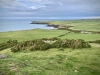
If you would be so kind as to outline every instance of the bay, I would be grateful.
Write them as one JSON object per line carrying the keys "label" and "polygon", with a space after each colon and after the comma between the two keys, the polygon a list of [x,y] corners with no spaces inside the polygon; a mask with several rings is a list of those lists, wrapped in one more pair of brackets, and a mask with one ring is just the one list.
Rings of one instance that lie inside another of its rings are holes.
{"label": "bay", "polygon": [[38,21],[40,20],[28,19],[0,19],[0,32],[14,31],[21,30],[27,30],[39,28],[40,29],[53,29],[53,27],[47,27],[47,25],[43,24],[29,24],[33,21]]}

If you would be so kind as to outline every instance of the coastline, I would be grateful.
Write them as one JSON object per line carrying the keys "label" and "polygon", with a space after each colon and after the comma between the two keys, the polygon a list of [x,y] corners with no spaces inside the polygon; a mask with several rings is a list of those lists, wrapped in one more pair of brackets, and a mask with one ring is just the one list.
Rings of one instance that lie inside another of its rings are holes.
{"label": "coastline", "polygon": [[31,21],[33,22],[29,24],[46,24],[46,26],[51,27],[58,28],[59,25],[53,25],[48,22],[44,22],[38,21]]}
{"label": "coastline", "polygon": [[22,20],[18,19],[3,19],[5,20],[0,20],[0,32],[5,32],[14,31],[18,31],[27,30],[36,29],[40,28],[38,29],[52,29],[52,26],[51,28],[46,26],[45,24],[37,26],[39,25],[36,24],[32,25],[30,24],[33,19],[20,19]]}
{"label": "coastline", "polygon": [[62,25],[50,24],[50,22],[37,21],[33,21],[29,24],[46,24],[46,26],[56,28],[54,29],[67,30],[71,32],[77,33],[90,34],[100,34],[100,31],[94,31],[82,30],[77,30],[79,29],[75,30],[76,29],[70,29],[70,27],[74,27],[75,26],[67,25],[69,26]]}

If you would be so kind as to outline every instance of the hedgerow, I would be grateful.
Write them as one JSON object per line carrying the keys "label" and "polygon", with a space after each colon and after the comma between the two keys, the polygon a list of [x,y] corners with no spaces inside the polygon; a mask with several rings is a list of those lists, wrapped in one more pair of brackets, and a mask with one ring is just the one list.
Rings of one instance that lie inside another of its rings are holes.
{"label": "hedgerow", "polygon": [[40,39],[36,40],[26,41],[24,41],[18,44],[12,48],[11,49],[12,52],[25,51],[29,50],[30,51],[42,50],[46,50],[50,48],[50,44],[48,43],[46,43]]}
{"label": "hedgerow", "polygon": [[[11,49],[12,52],[25,51],[32,51],[43,50],[41,51],[46,50],[47,50],[51,48],[70,48],[74,49],[83,48],[90,48],[91,47],[88,42],[83,41],[85,40],[79,39],[75,40],[73,39],[69,40],[71,39],[63,39],[65,40],[57,39],[55,38],[56,39],[52,38],[54,39],[50,39],[44,38],[45,39],[32,40],[28,41],[24,41],[20,43],[19,43],[13,47]],[[53,43],[47,42],[46,43],[47,40],[51,41],[55,41]]]}
{"label": "hedgerow", "polygon": [[[19,44],[17,40],[10,40],[6,42],[0,44],[0,50],[6,49],[7,48],[11,48],[12,53],[13,52],[26,51],[34,51],[40,50],[44,51],[42,50],[47,50],[51,48],[70,48],[74,49],[85,48],[90,48],[91,47],[88,42],[83,41],[85,40],[79,39],[75,39],[77,40],[71,39],[66,39],[62,40],[58,38],[54,38],[56,37],[52,38],[48,38],[50,39],[44,38],[42,39],[32,40],[20,42],[19,41]],[[97,40],[96,42],[98,42]]]}
{"label": "hedgerow", "polygon": [[97,40],[93,41],[88,41],[91,43],[95,43],[100,44],[100,40]]}
{"label": "hedgerow", "polygon": [[72,39],[73,40],[67,39],[63,39],[65,40],[58,40],[52,44],[52,47],[55,48],[74,48],[72,49],[80,48],[90,48],[91,47],[88,42],[83,41],[85,40],[79,39],[76,40]]}

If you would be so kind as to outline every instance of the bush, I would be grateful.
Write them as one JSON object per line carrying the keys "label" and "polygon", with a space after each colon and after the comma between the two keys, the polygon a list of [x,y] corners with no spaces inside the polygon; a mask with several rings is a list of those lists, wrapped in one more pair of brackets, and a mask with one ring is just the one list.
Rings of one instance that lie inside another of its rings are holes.
{"label": "bush", "polygon": [[36,50],[46,50],[50,48],[50,44],[46,43],[41,40],[41,41],[36,42],[30,49],[31,51]]}
{"label": "bush", "polygon": [[[60,39],[55,38],[51,39],[48,39],[52,41],[53,39],[54,41],[54,42],[49,44],[48,42],[44,42],[44,40],[43,39],[33,40],[28,41],[24,41],[20,43],[19,43],[12,48],[11,49],[12,52],[25,51],[29,50],[30,51],[44,50],[46,50],[52,48],[63,48],[61,49],[66,48],[74,48],[72,49],[81,48],[90,48],[91,47],[88,42],[83,41],[85,40],[79,39],[76,40],[72,39],[73,40],[67,39],[62,40]],[[45,40],[49,40],[47,39],[45,38]]]}
{"label": "bush", "polygon": [[52,44],[51,45],[52,48],[61,48],[62,46],[62,40],[58,39],[60,40],[58,40]]}
{"label": "bush", "polygon": [[0,50],[1,50],[12,47],[17,44],[18,44],[17,40],[9,40],[9,41],[2,43],[0,43]]}
{"label": "bush", "polygon": [[40,39],[37,40],[25,41],[24,41],[18,44],[12,48],[11,49],[12,52],[25,51],[30,50],[31,51],[42,50],[46,50],[50,48],[50,44],[46,43]]}
{"label": "bush", "polygon": [[58,40],[52,44],[52,47],[55,48],[74,48],[72,49],[81,48],[90,48],[91,47],[88,42],[83,41],[85,40],[79,39],[75,40],[71,39],[73,40],[66,39],[64,40]]}
{"label": "bush", "polygon": [[76,48],[90,48],[90,46],[88,42],[85,42],[85,41],[81,39],[77,39],[76,41],[75,39],[71,45],[71,48],[75,49]]}
{"label": "bush", "polygon": [[100,40],[97,40],[93,41],[88,41],[91,43],[95,43],[100,44]]}

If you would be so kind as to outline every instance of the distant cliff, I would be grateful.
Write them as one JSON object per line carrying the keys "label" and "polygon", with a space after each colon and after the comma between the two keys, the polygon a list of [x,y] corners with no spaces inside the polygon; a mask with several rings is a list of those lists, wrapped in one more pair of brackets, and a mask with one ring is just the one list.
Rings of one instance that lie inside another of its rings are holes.
{"label": "distant cliff", "polygon": [[32,21],[31,25],[32,24],[47,24],[48,28],[49,27],[59,28],[59,25],[55,25],[51,24],[48,22],[36,21]]}
{"label": "distant cliff", "polygon": [[32,24],[48,24],[48,22],[36,21],[32,21],[31,25]]}

